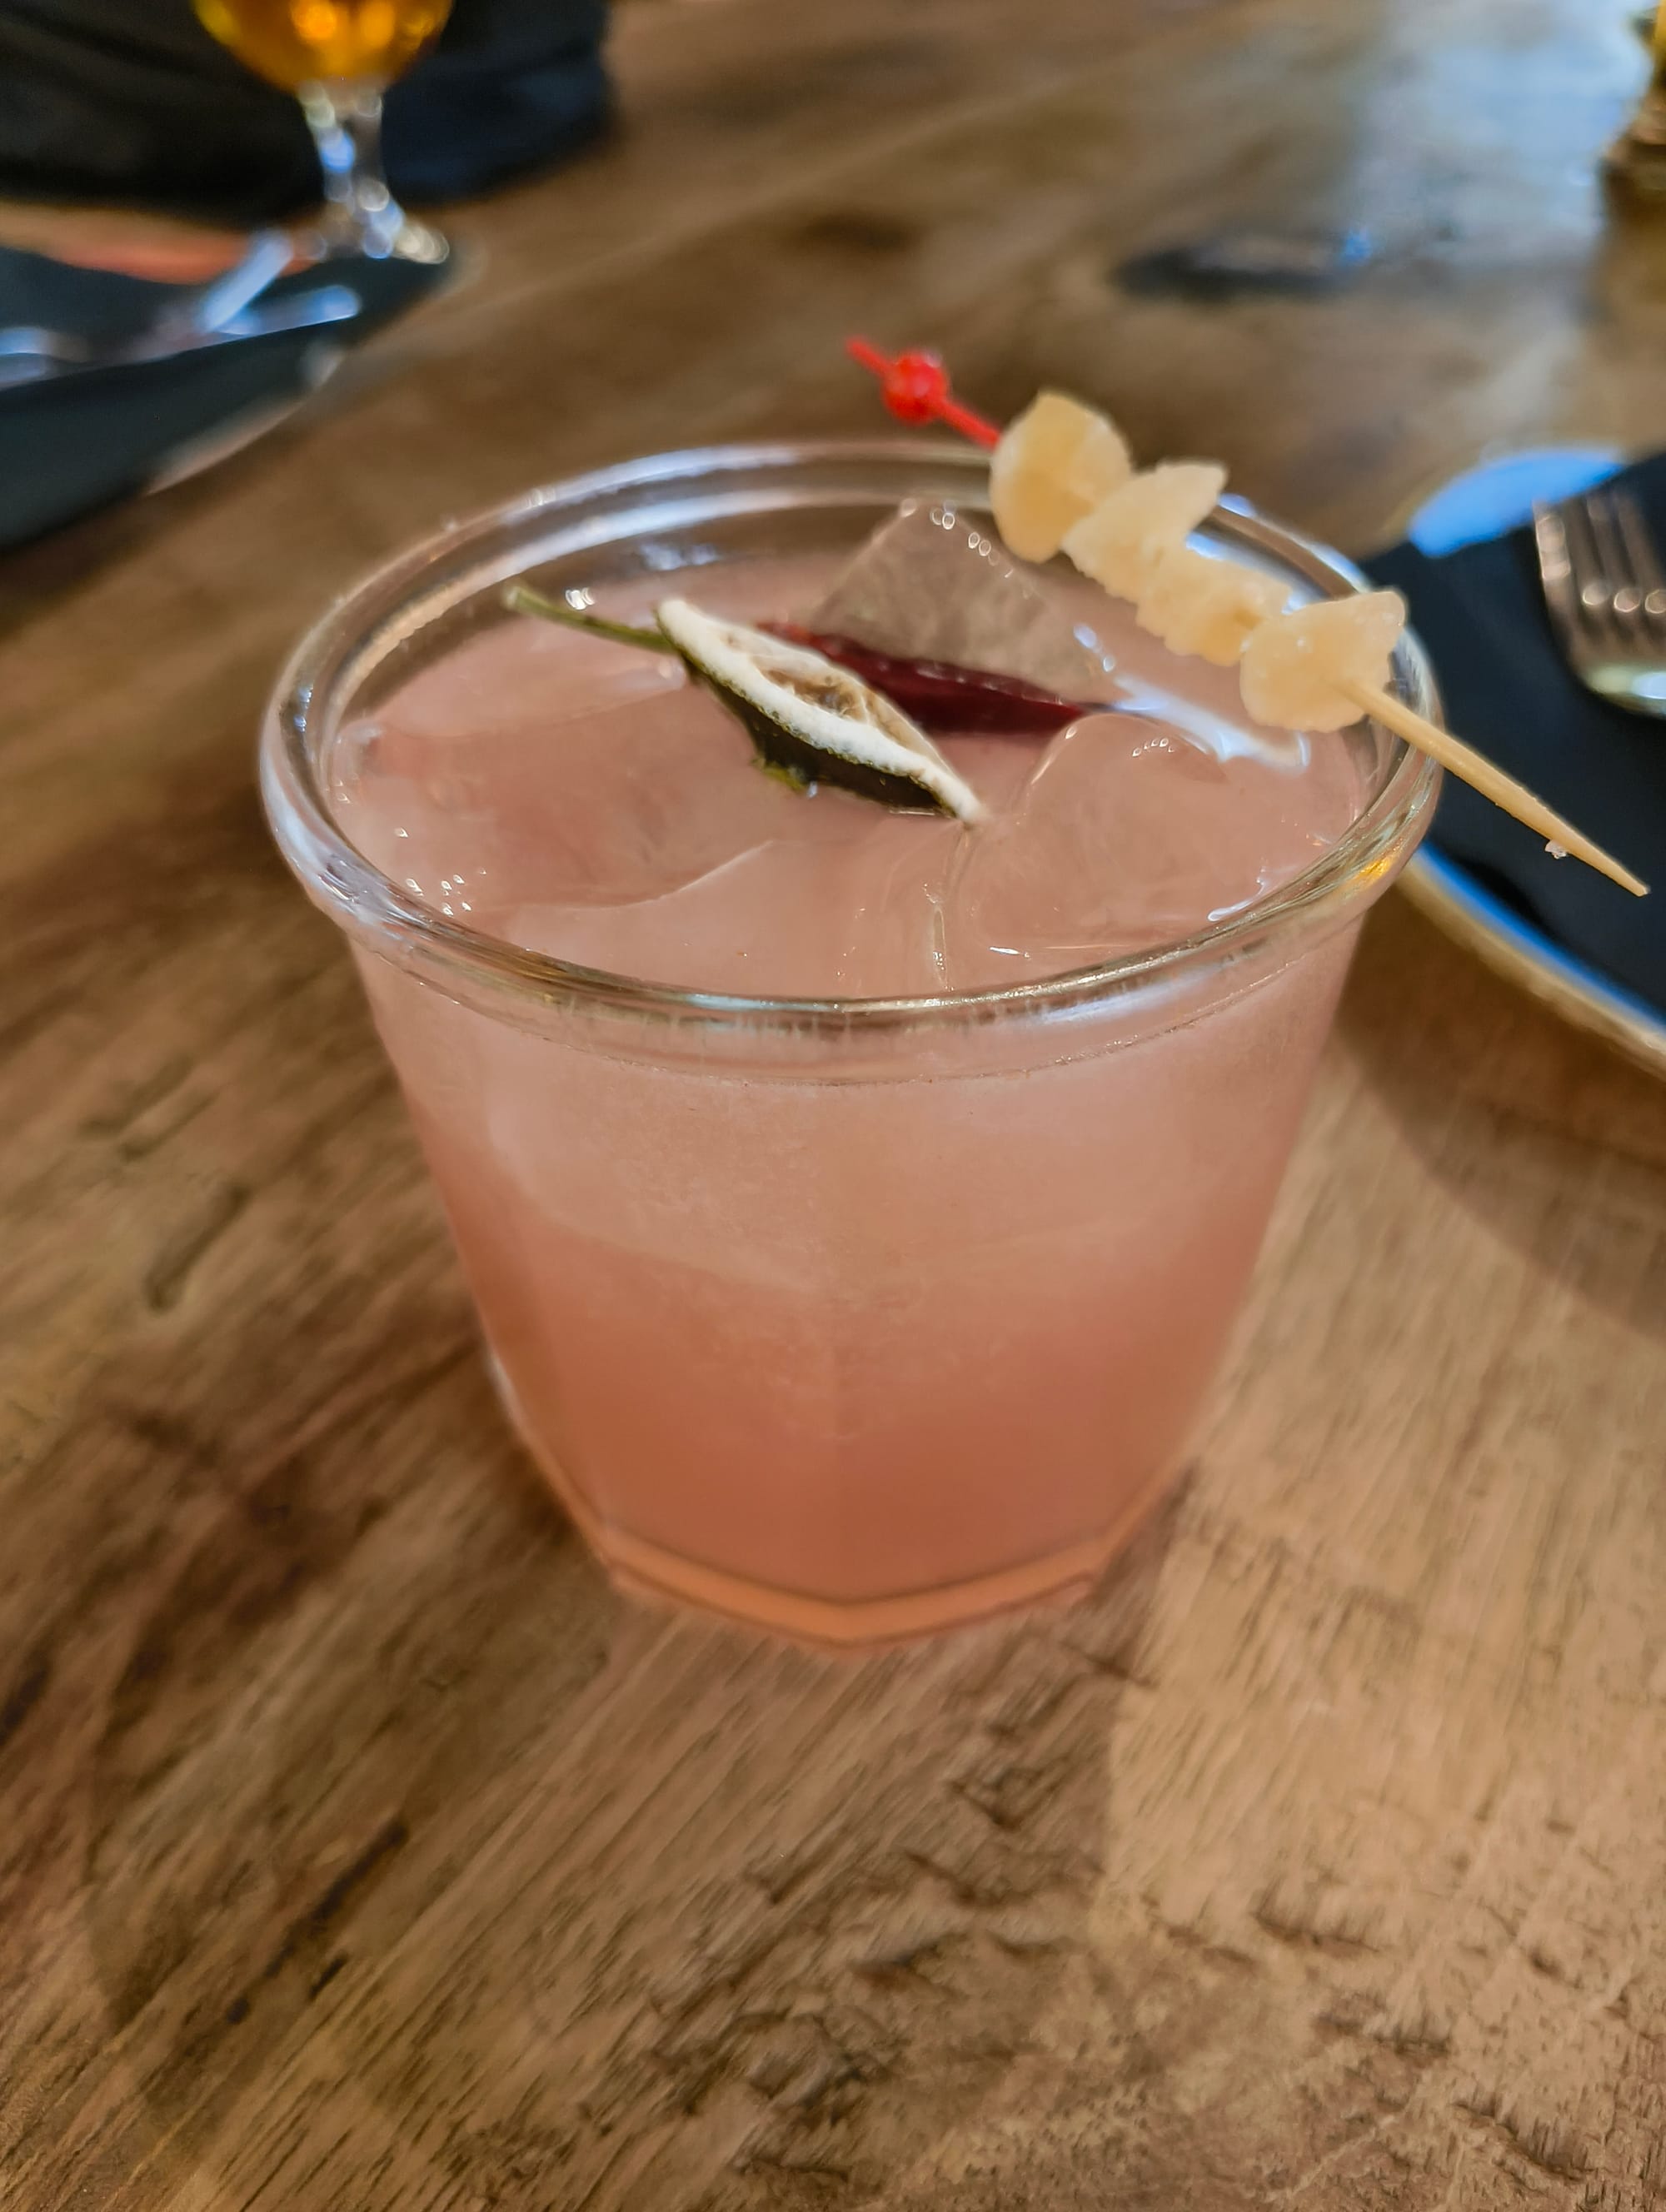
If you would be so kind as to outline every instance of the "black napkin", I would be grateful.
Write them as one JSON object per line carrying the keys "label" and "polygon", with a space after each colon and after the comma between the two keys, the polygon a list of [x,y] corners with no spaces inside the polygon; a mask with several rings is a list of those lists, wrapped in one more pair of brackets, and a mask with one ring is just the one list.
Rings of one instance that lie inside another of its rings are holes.
{"label": "black napkin", "polygon": [[[1449,775],[1431,839],[1509,906],[1566,949],[1666,1012],[1666,721],[1627,713],[1593,696],[1572,674],[1557,644],[1543,599],[1530,526],[1434,558],[1404,543],[1365,563],[1377,580],[1401,590],[1436,669],[1449,727],[1522,781],[1655,888],[1639,900],[1572,859],[1553,860],[1540,836]],[[1633,490],[1661,547],[1666,550],[1666,453],[1631,465],[1614,480]]]}
{"label": "black napkin", "polygon": [[[302,398],[339,361],[343,353],[444,281],[447,270],[408,262],[349,258],[281,279],[259,297],[258,307],[325,285],[344,284],[360,296],[362,313],[347,321],[206,347],[160,361],[85,369],[0,388],[0,550],[12,547],[109,501],[143,489],[204,449],[233,445]],[[23,252],[0,250],[0,325],[42,325],[100,343],[136,337],[186,289],[107,272],[78,269]]]}

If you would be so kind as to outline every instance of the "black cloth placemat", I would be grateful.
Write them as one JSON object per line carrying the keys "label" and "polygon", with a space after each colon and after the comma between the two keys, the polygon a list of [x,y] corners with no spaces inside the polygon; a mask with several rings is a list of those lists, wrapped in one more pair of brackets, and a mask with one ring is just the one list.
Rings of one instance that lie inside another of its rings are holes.
{"label": "black cloth placemat", "polygon": [[[74,374],[0,387],[0,550],[15,546],[109,502],[140,491],[176,466],[196,446],[222,438],[234,444],[240,428],[282,413],[318,384],[344,352],[446,280],[447,270],[407,262],[344,258],[281,279],[260,296],[259,307],[327,284],[345,284],[359,295],[362,311],[350,321],[235,341],[155,362],[75,370]],[[0,325],[45,325],[101,343],[137,335],[185,290],[108,272],[78,269],[21,251],[0,251]]]}
{"label": "black cloth placemat", "polygon": [[[1544,602],[1530,526],[1433,558],[1405,542],[1364,563],[1376,580],[1402,591],[1435,667],[1449,727],[1522,781],[1656,888],[1639,900],[1573,860],[1553,860],[1541,838],[1453,777],[1447,777],[1431,840],[1516,911],[1566,948],[1666,1012],[1666,720],[1629,714],[1590,694],[1572,675],[1560,653]],[[1659,544],[1666,550],[1666,453],[1632,465],[1615,479],[1633,490]]]}

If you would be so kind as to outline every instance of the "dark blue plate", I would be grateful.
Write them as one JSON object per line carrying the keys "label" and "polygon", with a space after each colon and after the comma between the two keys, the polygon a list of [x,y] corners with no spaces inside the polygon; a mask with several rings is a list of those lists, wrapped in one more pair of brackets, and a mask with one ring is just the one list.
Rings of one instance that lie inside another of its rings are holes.
{"label": "dark blue plate", "polygon": [[[1570,1023],[1592,1031],[1657,1073],[1666,1073],[1666,1019],[1657,1008],[1571,952],[1506,904],[1431,840],[1414,857],[1402,881],[1414,902],[1456,939]],[[1585,446],[1539,449],[1487,460],[1447,483],[1418,510],[1407,533],[1420,550],[1435,556],[1515,527],[1530,520],[1535,501],[1567,499],[1615,471],[1624,458],[1612,447]]]}
{"label": "dark blue plate", "polygon": [[[155,361],[90,368],[0,387],[0,550],[20,544],[115,501],[174,482],[246,444],[298,406],[355,346],[452,276],[452,266],[344,257],[281,278],[261,297],[263,306],[326,285],[346,285],[360,296],[362,309],[350,321],[243,339]],[[0,248],[0,325],[40,325],[100,342],[137,337],[183,290],[109,272],[72,268],[40,256]]]}

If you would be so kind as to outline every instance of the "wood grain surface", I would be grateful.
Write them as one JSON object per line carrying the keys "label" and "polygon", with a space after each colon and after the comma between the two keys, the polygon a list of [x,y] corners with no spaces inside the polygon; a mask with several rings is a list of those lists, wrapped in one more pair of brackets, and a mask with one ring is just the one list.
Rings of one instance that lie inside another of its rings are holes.
{"label": "wood grain surface", "polygon": [[[871,429],[873,398],[836,352],[847,330],[944,346],[970,396],[1000,414],[1047,377],[1109,404],[1143,450],[1219,452],[1251,497],[1355,546],[1485,445],[1567,434],[1657,442],[1666,424],[1666,227],[1604,214],[1591,165],[1642,75],[1620,7],[1590,0],[637,0],[618,21],[623,135],[573,172],[456,216],[478,272],[386,340],[291,426],[208,477],[96,520],[0,566],[0,2201],[21,2212],[1105,2212],[1105,2208],[1645,2210],[1666,2198],[1666,1093],[1494,981],[1396,899],[1370,926],[1233,1357],[1173,1504],[1091,1602],[856,1664],[819,1659],[615,1597],[527,1470],[497,1418],[437,1210],[337,939],[285,878],[263,831],[250,774],[254,718],[282,648],[334,589],[443,515],[629,451],[769,429]],[[1331,291],[1188,301],[1124,283],[1130,258],[1241,223],[1279,230],[1366,225],[1377,258]]]}

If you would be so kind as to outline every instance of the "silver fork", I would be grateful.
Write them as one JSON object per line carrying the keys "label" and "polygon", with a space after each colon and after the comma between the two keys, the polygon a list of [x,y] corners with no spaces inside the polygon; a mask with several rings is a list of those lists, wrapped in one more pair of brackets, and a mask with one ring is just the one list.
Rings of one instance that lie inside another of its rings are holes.
{"label": "silver fork", "polygon": [[1535,505],[1535,520],[1539,564],[1547,604],[1575,674],[1591,690],[1622,708],[1666,718],[1666,574],[1640,510],[1629,490],[1602,487],[1556,506]]}
{"label": "silver fork", "polygon": [[29,325],[0,327],[0,356],[26,367],[34,362],[46,368],[94,366],[185,350],[210,337],[228,331],[286,269],[296,254],[293,240],[283,230],[269,229],[253,234],[240,261],[217,278],[183,293],[135,337],[98,343],[76,334]]}
{"label": "silver fork", "polygon": [[[50,351],[43,343],[12,345],[10,331],[0,329],[0,392],[24,384],[39,384],[102,368],[175,358],[226,346],[248,339],[351,320],[362,311],[359,295],[345,284],[331,284],[240,310],[221,321],[216,328],[178,343],[146,337],[100,354],[64,348]],[[40,341],[53,337],[53,333],[35,331],[24,335]]]}

